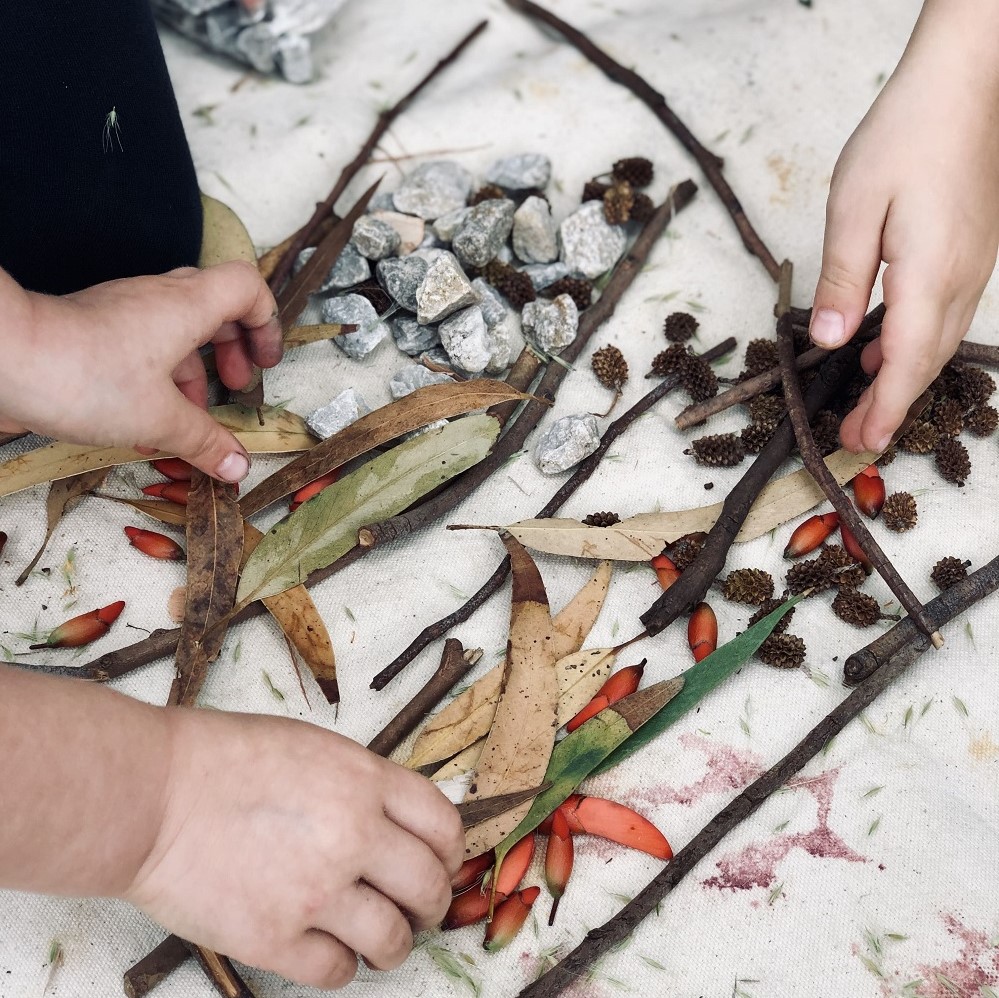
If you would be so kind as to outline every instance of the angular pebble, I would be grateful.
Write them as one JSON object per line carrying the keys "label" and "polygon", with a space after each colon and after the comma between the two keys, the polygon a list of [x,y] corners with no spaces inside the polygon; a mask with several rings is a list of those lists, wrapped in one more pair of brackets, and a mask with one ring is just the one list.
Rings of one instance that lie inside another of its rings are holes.
{"label": "angular pebble", "polygon": [[353,228],[351,241],[361,255],[369,260],[381,260],[397,251],[401,243],[401,238],[398,232],[388,223],[370,215],[362,215],[356,221]]}
{"label": "angular pebble", "polygon": [[[321,293],[344,289],[365,281],[372,275],[368,262],[350,242],[344,248],[333,267],[318,288],[316,293]],[[308,247],[300,252],[293,267],[293,274],[297,274],[315,252],[315,247]]]}
{"label": "angular pebble", "polygon": [[358,359],[368,356],[389,334],[388,324],[380,320],[372,304],[366,299],[356,294],[349,294],[344,296],[327,299],[323,304],[321,314],[323,323],[353,323],[359,326],[356,332],[339,336],[333,339],[334,344],[351,358]]}
{"label": "angular pebble", "polygon": [[592,201],[585,203],[561,223],[560,230],[562,247],[561,258],[571,272],[579,272],[591,280],[610,270],[623,254],[626,243],[626,237],[622,227],[608,224],[604,215],[602,202]]}
{"label": "angular pebble", "polygon": [[458,164],[450,161],[432,161],[421,165],[406,177],[393,196],[394,206],[398,211],[418,216],[423,219],[432,220],[465,205],[472,186],[472,175]]}
{"label": "angular pebble", "polygon": [[551,301],[537,300],[527,303],[522,310],[522,322],[524,334],[527,339],[545,353],[557,353],[573,342],[577,335],[578,323],[578,310],[574,301],[568,294],[561,294]]}
{"label": "angular pebble", "polygon": [[414,318],[409,316],[401,316],[392,320],[392,334],[399,349],[411,356],[416,356],[440,344],[439,336],[436,326],[422,325]]}
{"label": "angular pebble", "polygon": [[568,275],[569,271],[565,264],[561,262],[546,264],[531,264],[520,268],[524,273],[528,275],[535,290],[542,290],[564,277]]}
{"label": "angular pebble", "polygon": [[447,213],[436,220],[432,226],[433,231],[439,240],[445,243],[450,243],[455,233],[465,221],[471,212],[471,208],[464,206]]}
{"label": "angular pebble", "polygon": [[419,389],[433,385],[448,382],[453,383],[454,379],[449,375],[444,373],[431,371],[419,364],[413,364],[399,370],[392,378],[389,383],[389,391],[394,399],[399,399]]}
{"label": "angular pebble", "polygon": [[516,207],[513,201],[508,199],[495,199],[482,202],[471,209],[463,224],[455,231],[451,241],[453,251],[464,266],[482,267],[495,257],[510,235]]}
{"label": "angular pebble", "polygon": [[525,200],[515,212],[512,231],[513,250],[517,257],[528,264],[539,264],[550,263],[558,258],[558,242],[557,231],[548,202],[544,199],[536,196],[531,196]]}
{"label": "angular pebble", "polygon": [[324,441],[372,410],[354,388],[347,388],[326,405],[317,409],[306,417],[306,423],[312,433]]}
{"label": "angular pebble", "polygon": [[478,374],[485,370],[492,356],[492,345],[481,309],[477,306],[472,306],[458,312],[440,324],[439,331],[441,342],[452,363],[462,370],[471,374]]}
{"label": "angular pebble", "polygon": [[473,279],[472,286],[480,298],[478,303],[486,323],[490,329],[503,321],[508,314],[508,310],[503,300],[497,291],[482,278]]}
{"label": "angular pebble", "polygon": [[476,293],[454,256],[441,250],[441,254],[431,263],[422,282],[416,290],[417,312],[417,319],[422,324],[438,322],[462,308],[475,304],[477,300]]}
{"label": "angular pebble", "polygon": [[600,442],[600,435],[596,417],[591,413],[566,416],[556,421],[541,437],[535,446],[534,457],[539,468],[544,474],[553,475],[563,472],[573,467],[597,450]]}
{"label": "angular pebble", "polygon": [[490,355],[489,360],[484,370],[487,375],[497,375],[506,370],[510,365],[513,351],[512,336],[512,321],[503,321],[495,325],[487,328],[487,332]]}
{"label": "angular pebble", "polygon": [[486,182],[511,190],[523,190],[531,188],[543,188],[548,184],[551,174],[551,162],[546,155],[535,153],[521,153],[496,160],[488,169],[485,176]]}
{"label": "angular pebble", "polygon": [[[294,84],[305,84],[311,82],[315,75],[310,43],[308,39],[300,35],[283,35],[277,41],[275,47],[275,55],[278,67],[285,79]],[[264,15],[264,9],[260,8],[260,15]]]}
{"label": "angular pebble", "polygon": [[405,257],[389,258],[379,261],[376,267],[376,273],[379,283],[398,305],[410,311],[417,311],[417,290],[425,278],[428,270],[428,265],[426,261],[411,254]]}
{"label": "angular pebble", "polygon": [[373,217],[388,224],[394,228],[399,235],[401,241],[397,251],[399,255],[405,255],[410,253],[422,243],[425,233],[425,224],[423,220],[411,215],[407,215],[391,210],[372,212]]}
{"label": "angular pebble", "polygon": [[377,214],[387,212],[395,213],[394,202],[394,195],[390,192],[381,191],[375,193],[368,203],[367,212],[373,214]]}

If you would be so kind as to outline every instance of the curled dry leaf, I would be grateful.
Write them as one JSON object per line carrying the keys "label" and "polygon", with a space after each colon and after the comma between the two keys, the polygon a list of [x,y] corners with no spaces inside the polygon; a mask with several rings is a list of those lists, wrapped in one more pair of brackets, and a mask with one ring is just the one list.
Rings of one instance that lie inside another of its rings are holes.
{"label": "curled dry leaf", "polygon": [[[63,479],[88,471],[150,460],[128,447],[98,447],[55,442],[0,463],[0,496],[5,496],[47,482]],[[234,433],[249,453],[286,453],[309,450],[315,442],[303,419],[288,410],[263,410],[263,425],[259,424],[255,411],[234,405],[213,407],[210,411],[215,418]]]}
{"label": "curled dry leaf", "polygon": [[[465,799],[470,802],[485,797],[494,797],[541,785],[553,750],[557,721],[558,687],[555,669],[552,623],[547,595],[538,569],[522,545],[504,532],[502,539],[510,555],[513,589],[507,661],[499,703],[482,752],[481,761]],[[466,855],[477,855],[495,846],[519,823],[531,806],[528,802],[466,830]]]}
{"label": "curled dry leaf", "polygon": [[440,419],[450,418],[500,403],[525,399],[529,396],[512,389],[504,383],[488,379],[477,379],[469,382],[432,385],[418,390],[395,402],[367,414],[282,468],[259,484],[242,498],[240,504],[244,516],[250,516],[272,503],[297,491],[320,477],[379,446]]}
{"label": "curled dry leaf", "polygon": [[[485,736],[492,722],[499,697],[505,663],[501,663],[474,683],[428,722],[419,736],[405,765],[416,768],[449,758]],[[565,607],[553,618],[553,649],[557,662],[560,704],[571,697],[571,690],[578,686],[587,691],[596,671],[603,678],[614,662],[597,667],[589,656],[585,664],[566,658],[579,650],[596,621],[607,593],[612,567],[611,562],[601,562],[588,581]],[[474,761],[461,770],[470,769]]]}
{"label": "curled dry leaf", "polygon": [[[722,509],[722,502],[707,506],[671,512],[640,514],[605,528],[588,526],[578,521],[560,518],[524,520],[506,527],[510,533],[532,550],[578,558],[605,558],[617,561],[646,561],[659,554],[664,546],[689,533],[711,530]],[[753,540],[825,501],[824,494],[806,469],[801,469],[767,485],[759,495],[735,540],[741,542]],[[850,480],[878,457],[876,453],[853,454],[840,449],[826,459],[826,464],[840,484]]]}
{"label": "curled dry leaf", "polygon": [[187,508],[180,504],[163,500],[149,499],[136,499],[128,497],[122,497],[105,494],[99,494],[99,498],[105,499],[124,504],[157,520],[162,523],[174,526],[186,526],[187,520]]}
{"label": "curled dry leaf", "polygon": [[293,327],[286,332],[284,338],[284,349],[290,349],[331,339],[344,334],[356,331],[357,326],[353,324],[333,324],[326,323],[299,326]]}

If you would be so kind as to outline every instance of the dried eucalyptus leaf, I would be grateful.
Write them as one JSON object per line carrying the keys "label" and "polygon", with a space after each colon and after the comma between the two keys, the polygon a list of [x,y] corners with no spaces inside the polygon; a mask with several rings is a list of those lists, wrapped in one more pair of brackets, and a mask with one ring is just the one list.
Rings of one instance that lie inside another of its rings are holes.
{"label": "dried eucalyptus leaf", "polygon": [[232,209],[222,202],[202,193],[201,198],[203,213],[202,243],[199,261],[199,267],[206,268],[226,261],[245,260],[256,265],[257,259],[256,252],[251,239],[244,225]]}
{"label": "dried eucalyptus leaf", "polygon": [[105,499],[127,505],[139,511],[164,524],[175,526],[186,526],[187,520],[187,508],[182,505],[164,500],[148,499],[139,499],[100,494],[99,498]]}
{"label": "dried eucalyptus leaf", "polygon": [[559,614],[553,619],[554,647],[556,659],[560,660],[580,649],[598,618],[608,591],[613,569],[613,561],[602,561],[596,568],[591,578]]}
{"label": "dried eucalyptus leaf", "polygon": [[292,349],[313,343],[325,341],[357,330],[357,326],[353,324],[320,323],[293,327],[284,334],[284,349]]}
{"label": "dried eucalyptus leaf", "polygon": [[242,573],[237,598],[242,603],[271,596],[303,583],[310,572],[327,566],[356,544],[357,529],[365,524],[397,514],[447,480],[477,463],[488,453],[500,430],[498,422],[487,414],[477,414],[416,437],[375,458],[326,489],[271,529],[250,557]]}

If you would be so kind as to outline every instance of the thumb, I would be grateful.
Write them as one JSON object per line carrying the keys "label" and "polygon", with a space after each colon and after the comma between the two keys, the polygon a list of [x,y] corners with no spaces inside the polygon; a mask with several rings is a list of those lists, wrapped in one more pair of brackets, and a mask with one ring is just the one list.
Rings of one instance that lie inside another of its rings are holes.
{"label": "thumb", "polygon": [[245,450],[233,434],[219,423],[207,412],[175,390],[171,394],[171,399],[165,408],[161,424],[168,429],[154,440],[141,442],[155,445],[159,450],[173,454],[188,462],[210,476],[228,483],[240,482],[249,471],[249,458]]}
{"label": "thumb", "polygon": [[827,205],[826,224],[821,272],[815,292],[809,336],[816,345],[829,349],[841,346],[853,336],[865,314],[881,260],[881,237],[886,213],[872,206],[869,198],[857,197],[850,184],[838,185],[834,182]]}

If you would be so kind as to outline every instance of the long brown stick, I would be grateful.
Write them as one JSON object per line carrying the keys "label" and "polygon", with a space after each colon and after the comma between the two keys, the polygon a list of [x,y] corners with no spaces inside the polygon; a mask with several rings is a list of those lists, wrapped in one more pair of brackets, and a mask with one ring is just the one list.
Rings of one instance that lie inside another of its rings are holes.
{"label": "long brown stick", "polygon": [[926,617],[925,609],[872,536],[855,507],[830,472],[813,438],[794,362],[793,332],[789,315],[784,314],[777,322],[777,344],[784,395],[789,417],[804,465],[839,515],[841,521],[854,535],[858,543],[877,571],[909,615],[937,648],[942,647],[943,639]]}
{"label": "long brown stick", "polygon": [[747,250],[759,259],[774,281],[779,279],[779,264],[748,219],[743,207],[722,173],[723,161],[703,145],[669,106],[664,96],[656,90],[639,74],[619,63],[597,46],[583,33],[549,11],[528,0],[506,0],[509,6],[555,30],[613,81],[625,87],[641,100],[659,119],[696,161],[732,219]]}
{"label": "long brown stick", "polygon": [[[798,772],[892,683],[929,647],[929,640],[914,629],[908,620],[903,620],[878,640],[885,638],[897,631],[907,632],[907,638],[896,642],[893,652],[883,660],[877,671],[870,675],[773,767],[768,770],[718,813],[631,902],[606,923],[589,931],[584,939],[571,953],[535,982],[520,992],[520,998],[552,998],[565,990],[601,957],[623,942],[642,920],[655,911],[680,882],[734,829]],[[948,619],[999,589],[999,557],[946,593],[950,600],[939,597],[927,605],[927,612],[936,620]]]}
{"label": "long brown stick", "polygon": [[367,163],[372,153],[397,117],[401,114],[426,86],[455,61],[465,49],[488,26],[488,21],[484,20],[479,23],[408,92],[394,105],[380,113],[371,132],[354,158],[344,166],[334,186],[325,200],[317,206],[311,218],[294,236],[274,270],[269,282],[272,290],[280,289],[287,279],[294,262],[301,250],[308,246],[323,222],[333,210],[337,201],[351,181]]}
{"label": "long brown stick", "polygon": [[[613,443],[642,415],[681,384],[677,375],[665,379],[607,427],[596,451],[582,462],[538,514],[539,518],[552,517],[593,473]],[[453,612],[428,626],[390,663],[373,679],[371,687],[380,690],[433,641],[437,640],[458,624],[465,621],[501,587],[511,569],[509,559],[505,558],[477,592]],[[710,361],[722,356],[735,347],[735,340],[729,338],[701,355],[702,359]]]}
{"label": "long brown stick", "polygon": [[144,957],[127,970],[123,977],[123,989],[127,998],[142,998],[190,957],[190,952],[183,940],[176,936],[170,935]]}

